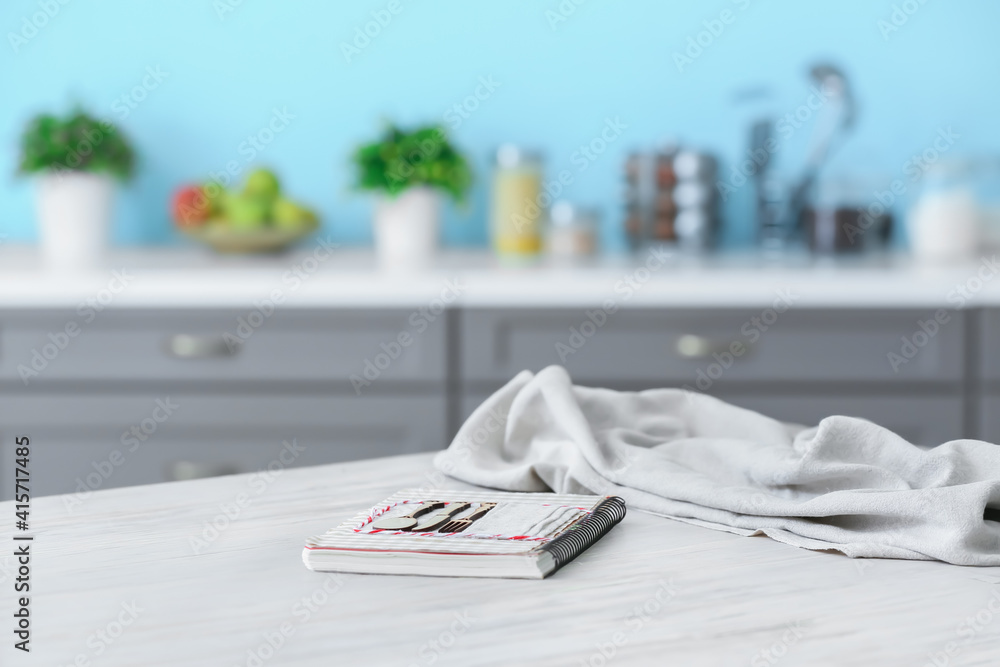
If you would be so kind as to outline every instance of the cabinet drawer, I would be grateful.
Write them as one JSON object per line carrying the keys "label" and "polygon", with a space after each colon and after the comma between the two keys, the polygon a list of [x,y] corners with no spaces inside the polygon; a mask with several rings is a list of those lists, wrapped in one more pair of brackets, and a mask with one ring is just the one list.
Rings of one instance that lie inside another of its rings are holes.
{"label": "cabinet drawer", "polygon": [[[961,399],[950,395],[893,396],[856,394],[851,396],[817,394],[811,395],[755,394],[751,395],[734,393],[716,396],[723,400],[779,420],[811,426],[817,424],[822,418],[833,415],[844,415],[867,419],[896,432],[910,442],[924,446],[932,446],[963,437],[963,409]],[[472,394],[463,398],[460,408],[462,420],[466,419],[489,394]],[[1000,440],[1000,417],[994,425],[995,432]]]}
{"label": "cabinet drawer", "polygon": [[[934,318],[925,311],[796,310],[762,316],[762,311],[657,311],[635,310],[613,312],[600,327],[591,323],[585,310],[471,310],[461,313],[463,379],[494,383],[505,381],[522,369],[538,370],[550,364],[564,364],[578,383],[621,382],[689,384],[697,386],[736,381],[881,381],[914,380],[960,381],[963,369],[964,314],[949,312],[950,319],[931,336],[917,335],[921,346],[908,356],[902,355],[903,338],[912,339],[920,329],[919,322]],[[889,353],[901,356],[894,369]],[[741,356],[729,356],[742,348]]]}
{"label": "cabinet drawer", "polygon": [[979,414],[977,438],[983,440],[996,444],[1000,444],[1000,395],[994,394],[979,397],[978,416]]}
{"label": "cabinet drawer", "polygon": [[980,342],[981,358],[979,366],[979,374],[981,379],[994,383],[1000,382],[1000,309],[986,309],[981,312],[980,319]]}
{"label": "cabinet drawer", "polygon": [[[367,361],[376,366],[379,381],[410,380],[443,381],[445,374],[445,326],[442,317],[419,332],[409,321],[410,312],[401,310],[341,311],[277,311],[264,320],[254,311],[146,311],[137,310],[100,312],[89,324],[75,312],[0,313],[0,379],[20,381],[19,366],[39,371],[29,381],[77,379],[122,380],[288,380],[349,382],[351,374],[363,375]],[[69,323],[76,325],[76,336],[67,337],[66,328]],[[398,343],[401,334],[408,334],[406,346]]]}
{"label": "cabinet drawer", "polygon": [[[11,499],[15,436],[28,435],[31,439],[31,485],[33,496],[76,491],[82,482],[88,490],[265,469],[275,459],[288,466],[313,465],[432,450],[444,448],[446,408],[443,394],[412,397],[293,395],[285,393],[280,396],[156,395],[50,396],[42,398],[1,397],[0,402],[0,489],[3,499]],[[281,454],[293,440],[302,451]]]}

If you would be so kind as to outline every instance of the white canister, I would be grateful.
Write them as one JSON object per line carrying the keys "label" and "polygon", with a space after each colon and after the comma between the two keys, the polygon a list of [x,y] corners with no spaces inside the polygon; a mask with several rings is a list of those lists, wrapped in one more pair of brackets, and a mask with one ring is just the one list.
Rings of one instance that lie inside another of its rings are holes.
{"label": "white canister", "polygon": [[956,262],[972,258],[978,250],[981,241],[982,219],[981,210],[971,190],[959,189],[930,191],[923,193],[908,214],[908,227],[911,250],[916,258],[936,262]]}
{"label": "white canister", "polygon": [[100,265],[108,248],[114,196],[114,181],[108,175],[69,171],[52,171],[40,175],[37,185],[37,214],[40,230],[42,256],[47,267],[60,270],[68,270],[94,268]]}

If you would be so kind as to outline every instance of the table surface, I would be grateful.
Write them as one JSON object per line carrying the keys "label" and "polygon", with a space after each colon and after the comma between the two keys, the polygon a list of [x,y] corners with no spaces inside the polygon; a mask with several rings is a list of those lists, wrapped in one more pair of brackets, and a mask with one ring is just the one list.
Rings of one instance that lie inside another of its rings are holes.
{"label": "table surface", "polygon": [[108,308],[248,308],[266,297],[297,308],[370,307],[418,308],[439,299],[455,307],[593,307],[611,301],[624,308],[705,307],[763,308],[771,306],[779,294],[793,293],[797,307],[836,308],[947,308],[1000,305],[1000,261],[992,254],[951,265],[925,265],[905,256],[876,254],[853,257],[821,258],[798,254],[774,259],[753,253],[726,253],[701,257],[677,254],[663,260],[648,250],[632,255],[608,255],[573,263],[549,260],[515,263],[501,261],[486,251],[442,251],[432,266],[421,270],[389,272],[380,270],[371,251],[327,248],[322,238],[288,255],[258,257],[220,256],[207,251],[179,248],[116,251],[99,267],[86,271],[52,271],[41,266],[37,252],[17,246],[0,247],[0,308],[75,308],[98,296]]}
{"label": "table surface", "polygon": [[[740,537],[633,511],[604,539],[548,580],[535,581],[323,574],[306,570],[300,556],[303,542],[403,487],[463,488],[462,484],[432,475],[430,455],[424,454],[284,471],[272,477],[245,475],[94,492],[70,513],[61,495],[32,501],[32,654],[17,652],[5,626],[0,665],[214,665],[364,665],[690,665],[997,665],[1000,660],[1000,568],[966,568],[934,562],[850,559],[838,554],[802,550],[760,537]],[[12,558],[0,559],[5,624],[11,624]],[[14,505],[0,502],[4,524],[13,523]],[[3,553],[10,553],[11,530],[5,528]],[[215,535],[206,528],[214,522],[222,528]]]}

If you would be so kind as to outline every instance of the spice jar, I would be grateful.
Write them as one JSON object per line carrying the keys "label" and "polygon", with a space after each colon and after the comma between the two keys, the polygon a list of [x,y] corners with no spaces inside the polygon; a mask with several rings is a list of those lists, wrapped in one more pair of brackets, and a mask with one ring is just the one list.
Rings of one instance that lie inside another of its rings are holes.
{"label": "spice jar", "polygon": [[552,206],[551,210],[547,246],[549,254],[557,257],[566,258],[584,257],[593,254],[596,249],[596,228],[599,215],[596,210],[576,207],[565,201],[559,201]]}

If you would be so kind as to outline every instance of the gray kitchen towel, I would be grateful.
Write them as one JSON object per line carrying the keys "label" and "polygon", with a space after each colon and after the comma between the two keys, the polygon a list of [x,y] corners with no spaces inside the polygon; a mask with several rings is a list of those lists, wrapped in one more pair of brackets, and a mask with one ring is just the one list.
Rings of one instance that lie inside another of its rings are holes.
{"label": "gray kitchen towel", "polygon": [[865,420],[834,415],[811,427],[787,424],[699,393],[675,388],[628,392],[574,386],[566,370],[554,365],[536,374],[522,372],[487,400],[467,420],[448,449],[437,455],[435,465],[444,473],[473,484],[511,491],[610,494],[621,496],[632,507],[706,527],[747,535],[760,534],[803,548],[837,550],[849,556],[938,560],[961,565],[1000,566],[1000,523],[984,519],[985,508],[1000,508],[1000,446],[974,440],[955,440],[925,451],[888,430]]}

